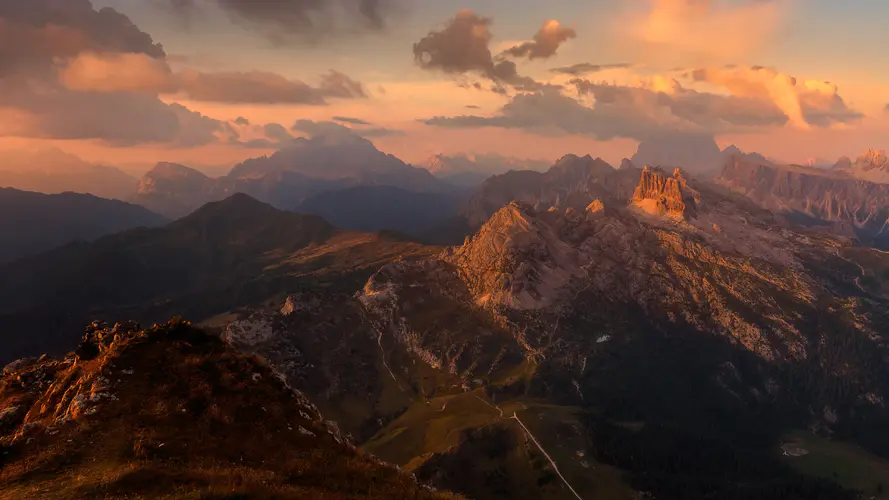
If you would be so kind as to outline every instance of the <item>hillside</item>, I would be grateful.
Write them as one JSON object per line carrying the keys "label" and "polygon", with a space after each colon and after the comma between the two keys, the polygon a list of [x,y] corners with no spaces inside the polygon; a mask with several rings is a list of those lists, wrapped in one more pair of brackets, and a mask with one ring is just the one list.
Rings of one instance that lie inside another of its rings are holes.
{"label": "hillside", "polygon": [[395,230],[415,235],[421,234],[441,224],[446,220],[456,215],[461,197],[448,193],[420,193],[389,186],[361,186],[342,190],[320,193],[311,197],[297,207],[295,212],[319,215],[338,227],[362,231],[377,231],[385,229]]}
{"label": "hillside", "polygon": [[0,247],[0,264],[44,252],[69,243],[79,241],[91,241],[106,235],[138,227],[152,227],[164,224],[166,219],[139,206],[113,200],[108,200],[85,194],[65,193],[51,195],[0,187],[0,239],[3,243]]}
{"label": "hillside", "polygon": [[288,386],[261,360],[236,353],[224,343],[184,322],[175,321],[142,331],[135,324],[117,323],[113,328],[93,323],[77,350],[61,358],[24,359],[5,368],[0,378],[0,499],[190,498],[373,499],[457,499],[453,495],[437,493],[416,483],[411,477],[355,449],[340,433],[333,422],[326,422],[304,395]]}
{"label": "hillside", "polygon": [[[189,216],[161,228],[139,229],[105,237],[95,242],[72,245],[0,269],[0,333],[4,338],[0,362],[45,352],[60,353],[87,321],[97,318],[110,320],[123,316],[146,322],[160,321],[180,313],[200,320],[301,288],[313,286],[355,287],[380,265],[393,258],[418,251],[421,246],[377,235],[340,231],[321,218],[280,211],[240,193],[220,202],[208,204]],[[38,334],[29,336],[14,335],[23,326]]]}

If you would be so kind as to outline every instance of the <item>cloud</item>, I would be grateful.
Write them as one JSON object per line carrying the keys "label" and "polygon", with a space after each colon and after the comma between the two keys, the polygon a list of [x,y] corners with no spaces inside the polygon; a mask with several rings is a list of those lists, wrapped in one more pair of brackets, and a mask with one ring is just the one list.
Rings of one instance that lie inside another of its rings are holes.
{"label": "cloud", "polygon": [[250,125],[250,121],[246,118],[241,116],[238,116],[234,121],[235,124],[240,125]]}
{"label": "cloud", "polygon": [[588,63],[580,63],[571,66],[552,68],[550,71],[554,73],[567,75],[578,76],[586,74],[594,73],[611,69],[621,69],[630,68],[632,64],[611,64],[599,65]]}
{"label": "cloud", "polygon": [[352,137],[373,138],[404,135],[404,131],[390,129],[376,126],[361,127],[355,128],[351,127],[347,127],[341,124],[329,121],[315,121],[302,119],[295,122],[291,127],[291,131],[308,134],[311,137],[330,135],[338,137]]}
{"label": "cloud", "polygon": [[724,88],[734,95],[773,103],[788,119],[791,124],[799,128],[807,129],[813,126],[825,127],[835,124],[846,123],[860,119],[863,115],[847,106],[843,98],[839,95],[837,86],[828,82],[813,80],[802,81],[794,77],[771,68],[757,67],[730,66],[697,69],[691,72],[690,76],[694,81],[711,83]]}
{"label": "cloud", "polygon": [[526,57],[532,60],[540,58],[544,59],[552,57],[557,51],[561,45],[571,39],[576,38],[577,32],[572,28],[561,25],[557,20],[548,20],[543,26],[534,36],[532,41],[526,42],[508,49],[502,55],[520,58]]}
{"label": "cloud", "polygon": [[887,103],[884,108],[884,112],[889,113],[889,103]]}
{"label": "cloud", "polygon": [[107,92],[122,91],[161,93],[180,93],[192,100],[229,103],[258,104],[297,104],[320,105],[326,104],[328,98],[349,99],[367,97],[362,84],[339,72],[331,71],[321,77],[319,85],[315,87],[298,80],[291,80],[275,73],[257,71],[243,72],[202,72],[192,69],[184,69],[175,74],[165,60],[134,53],[102,53],[86,52],[78,55],[60,73],[60,79],[70,90]]}
{"label": "cloud", "polygon": [[275,123],[271,123],[264,125],[263,130],[266,136],[267,137],[277,142],[285,142],[293,139],[293,136],[289,133],[285,127],[279,124]]}
{"label": "cloud", "polygon": [[641,43],[644,49],[650,56],[691,57],[701,60],[736,60],[750,55],[753,51],[770,43],[782,19],[787,2],[783,0],[650,0],[650,8],[643,14],[631,14],[625,18],[619,17],[615,24],[615,31],[624,35],[628,34]]}
{"label": "cloud", "polygon": [[465,108],[470,109],[481,109],[481,107],[476,105],[466,105]]}
{"label": "cloud", "polygon": [[536,90],[542,85],[528,77],[518,75],[516,63],[506,60],[495,60],[489,47],[492,37],[490,27],[493,22],[491,18],[482,17],[470,10],[462,10],[441,29],[432,32],[414,44],[413,50],[416,62],[425,70],[438,70],[451,75],[475,73],[493,81],[496,85],[491,89],[504,94],[503,84],[508,84],[522,90]]}
{"label": "cloud", "polygon": [[108,53],[82,52],[74,58],[60,72],[60,80],[69,90],[93,92],[121,92],[126,91],[159,93],[174,92],[177,87],[175,76],[165,60],[148,56],[141,53]]}
{"label": "cloud", "polygon": [[[428,125],[455,128],[493,127],[524,130],[543,135],[587,135],[604,141],[620,137],[643,141],[669,133],[710,135],[765,131],[803,120],[808,126],[825,127],[854,120],[862,115],[846,107],[835,86],[821,82],[794,83],[799,112],[789,108],[785,97],[779,98],[755,85],[730,85],[727,94],[705,92],[686,87],[670,76],[656,76],[639,80],[635,85],[613,85],[576,78],[572,82],[577,93],[574,97],[556,88],[545,88],[538,92],[516,95],[493,116],[468,115],[449,117],[435,117],[422,121]],[[762,69],[746,68],[752,73]]]}
{"label": "cloud", "polygon": [[331,118],[333,121],[357,125],[369,126],[372,125],[371,123],[361,119],[348,117],[339,116],[335,116]]}
{"label": "cloud", "polygon": [[234,21],[246,28],[264,36],[277,45],[290,44],[334,35],[355,34],[378,31],[386,27],[390,18],[402,9],[401,0],[204,0],[163,0],[192,22],[205,16],[200,11],[201,6],[212,5],[226,13]]}
{"label": "cloud", "polygon": [[[160,143],[175,147],[188,147],[213,142],[226,131],[223,123],[175,104],[166,104],[150,93],[140,92],[147,87],[161,85],[167,78],[163,75],[165,52],[148,34],[141,31],[124,15],[110,8],[95,10],[89,0],[30,0],[26,2],[0,2],[0,105],[5,115],[17,117],[17,127],[3,127],[2,134],[25,137],[55,139],[98,139],[115,146],[126,146],[143,143]],[[111,69],[107,63],[114,58],[131,72],[120,76],[120,82],[97,91],[90,75]],[[79,62],[66,71],[59,68],[72,60]]]}

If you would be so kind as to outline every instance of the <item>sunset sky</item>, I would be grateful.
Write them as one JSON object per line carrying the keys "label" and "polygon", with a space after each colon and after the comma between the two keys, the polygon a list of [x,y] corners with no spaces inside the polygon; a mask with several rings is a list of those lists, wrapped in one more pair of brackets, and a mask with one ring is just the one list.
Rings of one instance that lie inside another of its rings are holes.
{"label": "sunset sky", "polygon": [[618,2],[567,0],[455,0],[131,0],[0,0],[0,149],[56,146],[92,161],[131,165],[170,161],[199,165],[227,164],[269,152],[290,137],[309,134],[329,120],[350,127],[406,161],[417,162],[435,153],[493,152],[520,157],[554,159],[566,153],[593,154],[614,163],[633,154],[638,141],[664,133],[714,134],[718,142],[792,162],[853,156],[870,147],[889,148],[889,66],[884,60],[889,42],[889,3],[881,0],[625,0]]}

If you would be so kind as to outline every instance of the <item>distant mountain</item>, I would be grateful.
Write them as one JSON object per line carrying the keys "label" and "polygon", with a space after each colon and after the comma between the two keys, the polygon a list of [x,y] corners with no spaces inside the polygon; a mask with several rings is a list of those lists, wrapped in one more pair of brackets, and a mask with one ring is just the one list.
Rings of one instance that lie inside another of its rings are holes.
{"label": "distant mountain", "polygon": [[[410,255],[419,245],[375,235],[338,230],[321,217],[285,212],[240,193],[221,201],[210,203],[193,213],[163,227],[132,230],[108,236],[91,243],[74,244],[0,268],[0,332],[3,336],[0,363],[14,357],[50,352],[57,353],[88,320],[123,317],[154,323],[179,313],[199,319],[226,312],[236,304],[250,303],[304,282],[316,283],[335,273],[358,273],[358,280],[365,279],[370,268],[397,255]],[[10,333],[26,325],[40,335],[16,337]],[[339,285],[356,286],[347,278],[337,278]]]}
{"label": "distant mountain", "polygon": [[842,172],[854,178],[877,183],[885,184],[889,183],[889,157],[884,150],[869,149],[861,155],[853,162],[847,157],[840,158],[834,166],[834,170]]}
{"label": "distant mountain", "polygon": [[438,154],[417,165],[428,170],[438,178],[455,186],[471,188],[475,187],[491,176],[505,173],[512,170],[519,171],[525,170],[542,171],[547,169],[552,163],[543,160],[523,159],[508,157],[496,154],[460,154],[451,156]]}
{"label": "distant mountain", "polygon": [[118,201],[99,198],[88,194],[63,193],[51,195],[0,187],[0,264],[39,253],[76,241],[90,241],[106,235],[137,227],[153,227],[166,223],[166,219],[139,206]]}
{"label": "distant mountain", "polygon": [[[795,165],[777,165],[760,161],[750,157],[734,157],[728,160],[717,182],[745,195],[760,205],[777,213],[784,214],[796,222],[819,226],[834,233],[859,239],[862,243],[889,250],[889,185],[860,179],[853,175],[872,173],[874,178],[880,176],[878,167],[873,167],[874,163],[860,158],[852,167],[826,170]],[[868,170],[864,169],[867,164],[873,166]]]}
{"label": "distant mountain", "polygon": [[456,215],[462,199],[459,195],[447,193],[420,193],[390,186],[359,186],[336,191],[322,192],[311,197],[296,208],[296,212],[319,215],[338,227],[363,231],[377,231],[387,229],[418,235]]}
{"label": "distant mountain", "polygon": [[638,182],[639,170],[631,164],[625,164],[626,168],[615,169],[604,160],[587,156],[566,155],[545,172],[513,171],[489,178],[478,188],[461,211],[470,227],[477,228],[502,207],[516,200],[541,208],[555,207],[563,211],[568,208],[583,210],[591,198],[612,199],[616,197],[624,200],[631,197]]}
{"label": "distant mountain", "polygon": [[257,498],[337,500],[369,499],[458,500],[458,496],[432,491],[407,474],[356,449],[332,422],[327,422],[306,396],[281,380],[281,376],[260,360],[240,354],[223,342],[185,322],[175,321],[143,330],[133,323],[92,324],[77,349],[62,358],[23,359],[0,372],[0,487],[4,497],[25,500],[92,498]]}
{"label": "distant mountain", "polygon": [[86,193],[105,198],[124,200],[129,198],[137,180],[117,168],[89,163],[75,156],[54,148],[35,151],[12,151],[0,152],[0,187],[9,187],[22,190],[51,194],[67,192]]}
{"label": "distant mountain", "polygon": [[631,161],[638,166],[648,165],[667,169],[682,168],[691,175],[707,177],[718,175],[723,162],[723,153],[719,148],[712,136],[707,135],[684,133],[673,133],[659,135],[641,142]]}
{"label": "distant mountain", "polygon": [[283,210],[294,210],[311,197],[317,194],[359,186],[390,186],[416,192],[441,193],[454,192],[453,188],[441,183],[426,170],[408,166],[393,156],[381,152],[369,141],[346,131],[332,130],[310,138],[298,138],[271,155],[247,160],[235,166],[227,176],[211,178],[194,169],[180,165],[161,163],[144,176],[131,200],[173,218],[182,217],[206,203],[220,200],[235,193],[245,193]]}

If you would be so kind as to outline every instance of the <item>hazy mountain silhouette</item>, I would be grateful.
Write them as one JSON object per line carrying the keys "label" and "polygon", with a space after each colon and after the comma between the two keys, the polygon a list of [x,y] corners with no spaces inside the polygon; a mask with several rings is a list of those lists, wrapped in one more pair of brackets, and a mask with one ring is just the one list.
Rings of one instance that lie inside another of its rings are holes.
{"label": "hazy mountain silhouette", "polygon": [[133,228],[158,226],[168,222],[165,218],[149,211],[140,206],[113,200],[107,200],[86,194],[66,193],[51,195],[0,187],[0,242],[0,263],[8,262],[23,257],[40,253],[76,241],[90,241],[106,235]]}

